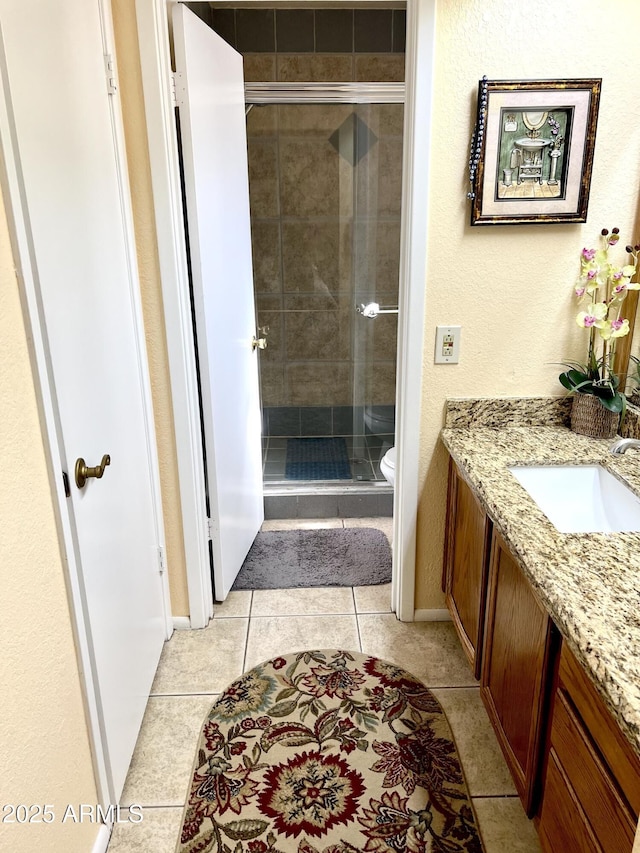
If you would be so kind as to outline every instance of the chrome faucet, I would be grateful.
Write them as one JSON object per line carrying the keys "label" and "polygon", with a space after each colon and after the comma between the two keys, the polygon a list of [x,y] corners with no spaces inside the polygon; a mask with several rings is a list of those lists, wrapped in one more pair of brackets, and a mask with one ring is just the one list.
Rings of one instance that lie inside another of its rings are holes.
{"label": "chrome faucet", "polygon": [[613,455],[623,455],[630,448],[635,448],[640,449],[640,440],[628,438],[623,438],[618,440],[611,446],[610,451]]}

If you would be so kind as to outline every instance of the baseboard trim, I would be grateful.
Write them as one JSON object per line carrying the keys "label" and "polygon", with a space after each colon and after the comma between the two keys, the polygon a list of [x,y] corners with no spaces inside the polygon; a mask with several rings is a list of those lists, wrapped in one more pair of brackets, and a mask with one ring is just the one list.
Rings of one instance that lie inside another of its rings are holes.
{"label": "baseboard trim", "polygon": [[104,824],[101,824],[95,841],[91,853],[106,853],[110,839],[112,827]]}
{"label": "baseboard trim", "polygon": [[174,630],[191,630],[191,625],[190,618],[186,616],[173,616],[172,621]]}
{"label": "baseboard trim", "polygon": [[414,621],[427,621],[442,622],[451,621],[451,616],[447,608],[441,609],[418,609],[414,611]]}

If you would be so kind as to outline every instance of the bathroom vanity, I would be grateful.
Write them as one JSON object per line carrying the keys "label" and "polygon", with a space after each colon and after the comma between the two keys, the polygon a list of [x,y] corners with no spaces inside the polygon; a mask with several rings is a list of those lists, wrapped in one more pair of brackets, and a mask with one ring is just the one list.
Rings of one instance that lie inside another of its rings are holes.
{"label": "bathroom vanity", "polygon": [[640,495],[640,452],[634,450],[619,458],[609,454],[610,441],[596,441],[571,433],[564,425],[564,401],[491,401],[451,402],[442,439],[450,455],[443,584],[448,608],[473,672],[480,680],[482,697],[527,815],[534,818],[544,851],[631,851],[640,809],[640,533],[560,533],[508,468],[516,466],[600,464]]}

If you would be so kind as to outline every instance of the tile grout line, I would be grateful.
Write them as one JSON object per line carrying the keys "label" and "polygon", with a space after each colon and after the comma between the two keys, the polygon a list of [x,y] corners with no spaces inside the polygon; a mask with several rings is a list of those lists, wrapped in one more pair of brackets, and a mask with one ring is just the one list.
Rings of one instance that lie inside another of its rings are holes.
{"label": "tile grout line", "polygon": [[[248,640],[251,624],[252,618],[250,614],[247,620],[247,625],[245,637],[244,650],[242,666],[241,675],[246,671],[246,666],[248,646]],[[252,590],[250,610],[249,613],[251,614],[253,598],[253,590]]]}
{"label": "tile grout line", "polygon": [[473,795],[469,794],[471,800],[488,799],[516,800],[520,802],[520,798],[517,794],[503,794]]}
{"label": "tile grout line", "polygon": [[303,613],[279,613],[257,614],[251,618],[259,619],[280,618],[311,618],[343,616],[350,616],[355,615],[355,609],[352,611],[343,612],[339,611],[329,613],[325,611],[317,613],[311,613],[307,612]]}
{"label": "tile grout line", "polygon": [[[363,647],[361,634],[360,630],[359,617],[355,603],[355,593],[354,596],[354,609],[356,610],[355,614],[356,626],[358,638],[359,650],[362,655],[363,652]],[[353,586],[352,589],[353,591]]]}

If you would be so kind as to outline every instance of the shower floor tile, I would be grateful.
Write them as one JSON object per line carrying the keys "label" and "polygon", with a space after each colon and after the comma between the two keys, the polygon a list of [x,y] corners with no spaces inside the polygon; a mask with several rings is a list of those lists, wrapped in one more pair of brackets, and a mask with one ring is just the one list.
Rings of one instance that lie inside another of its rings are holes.
{"label": "shower floor tile", "polygon": [[[384,481],[385,477],[381,474],[379,462],[381,457],[393,442],[393,436],[389,437],[390,441],[383,441],[377,436],[349,435],[344,436],[350,463],[351,474],[350,478],[342,480],[329,480],[334,483],[340,482],[361,482]],[[263,440],[263,480],[268,483],[293,482],[285,477],[286,468],[287,446],[290,438],[265,436]],[[310,442],[319,440],[317,436],[309,437]],[[302,440],[299,436],[290,437],[298,442]],[[307,481],[320,480],[311,476]]]}

